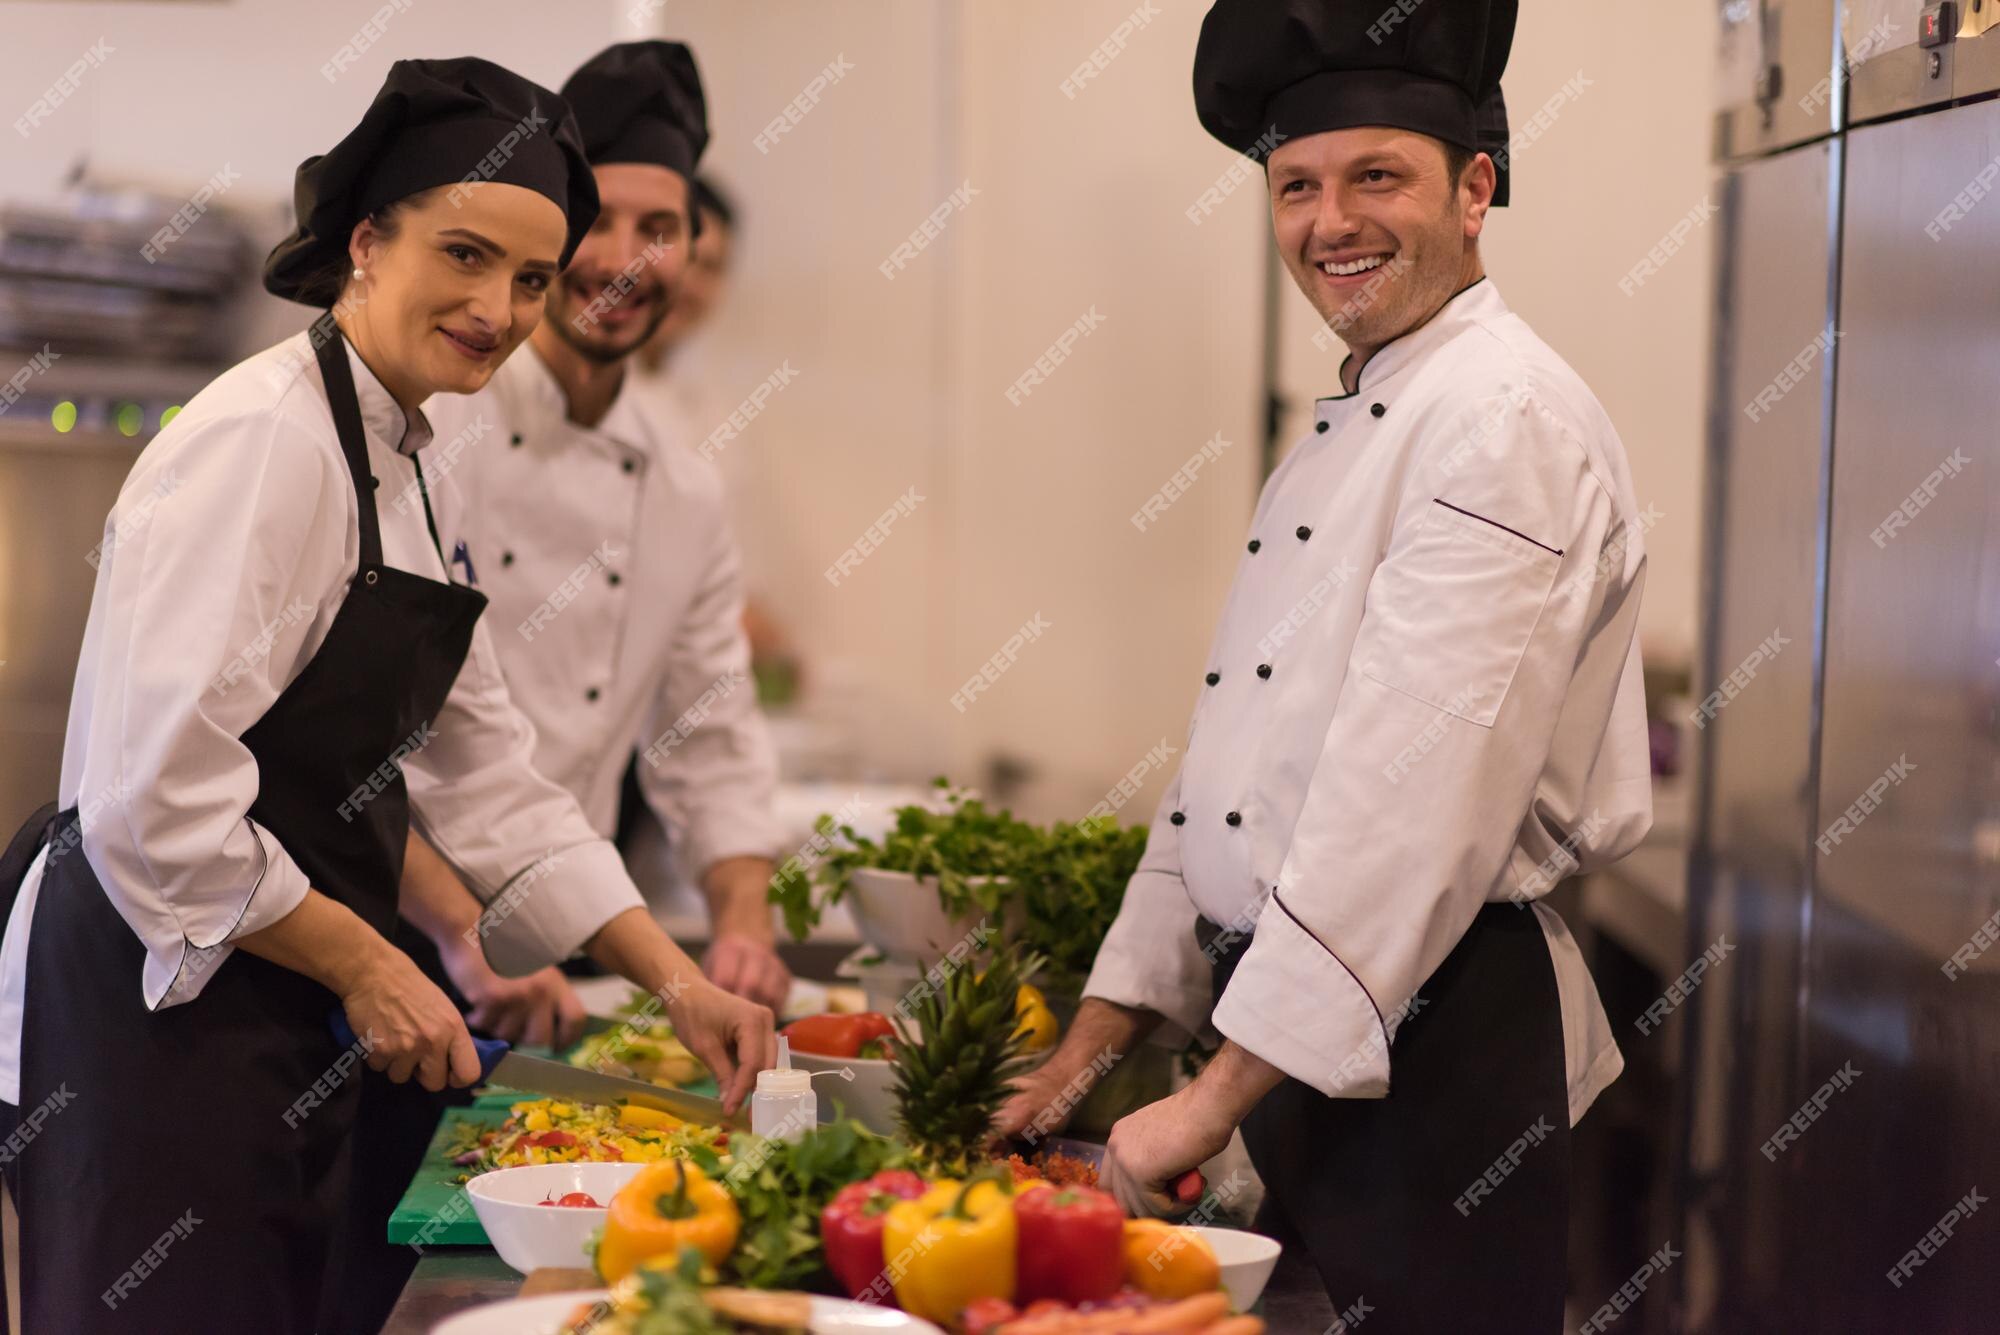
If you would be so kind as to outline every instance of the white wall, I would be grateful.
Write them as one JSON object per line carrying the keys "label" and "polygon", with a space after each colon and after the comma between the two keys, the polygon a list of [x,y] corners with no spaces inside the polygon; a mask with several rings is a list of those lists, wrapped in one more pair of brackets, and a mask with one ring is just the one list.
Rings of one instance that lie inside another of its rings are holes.
{"label": "white wall", "polygon": [[[1085,809],[1163,737],[1178,747],[1216,613],[1255,493],[1260,300],[1269,229],[1262,179],[1254,175],[1197,227],[1184,212],[1236,159],[1198,128],[1187,89],[1201,4],[1162,0],[1103,73],[1066,96],[1060,84],[1137,6],[1134,0],[685,0],[637,12],[631,0],[406,0],[362,57],[332,82],[320,70],[379,8],[378,0],[239,0],[235,3],[10,4],[0,74],[17,113],[100,37],[112,50],[53,117],[25,140],[6,132],[4,189],[16,196],[50,191],[80,159],[98,176],[190,189],[227,164],[242,174],[236,199],[284,198],[296,163],[351,126],[395,57],[484,54],[552,86],[605,42],[653,33],[690,39],[708,79],[715,139],[706,164],[736,191],[745,212],[738,284],[709,335],[688,360],[719,417],[784,361],[798,374],[723,457],[745,501],[745,540],[765,598],[826,682],[856,682],[850,705],[880,771],[973,778],[996,751],[1034,767],[1022,806],[1044,816]],[[1643,627],[1651,653],[1684,652],[1692,640],[1708,262],[1706,233],[1631,297],[1616,282],[1706,190],[1708,15],[1698,6],[1592,8],[1580,0],[1542,0],[1524,13],[1506,86],[1519,122],[1579,70],[1592,84],[1517,160],[1515,200],[1488,232],[1487,265],[1509,300],[1594,385],[1628,443],[1641,501],[1660,505]],[[1331,386],[1339,358],[1310,348],[1310,308],[1285,289],[1287,387],[1307,399]],[[1035,612],[1051,627],[985,695],[961,713],[948,697]],[[925,499],[838,588],[820,573],[910,487]],[[1073,322],[1094,308],[1104,322],[1018,407],[1004,391]],[[1129,516],[1217,434],[1229,444],[1182,499],[1142,533]],[[876,268],[954,190],[969,182],[977,193],[893,282]],[[754,137],[837,56],[852,64],[796,127],[761,152]],[[1157,775],[1128,814],[1144,817],[1158,791]]]}
{"label": "white wall", "polygon": [[[1624,291],[1619,284],[1676,223],[1715,198],[1708,159],[1715,16],[1701,5],[1609,6],[1584,0],[1539,0],[1523,7],[1504,86],[1516,139],[1510,206],[1492,211],[1481,245],[1486,270],[1513,310],[1576,369],[1603,402],[1627,449],[1639,504],[1658,506],[1659,520],[1645,537],[1650,563],[1639,628],[1648,662],[1687,661],[1695,638],[1713,233],[1709,225],[1696,225],[1671,259]],[[1287,280],[1284,296],[1283,380],[1298,422],[1309,420],[1311,398],[1335,391],[1342,349],[1315,350],[1316,316]],[[1536,114],[1574,80],[1576,88],[1536,131],[1528,128]]]}

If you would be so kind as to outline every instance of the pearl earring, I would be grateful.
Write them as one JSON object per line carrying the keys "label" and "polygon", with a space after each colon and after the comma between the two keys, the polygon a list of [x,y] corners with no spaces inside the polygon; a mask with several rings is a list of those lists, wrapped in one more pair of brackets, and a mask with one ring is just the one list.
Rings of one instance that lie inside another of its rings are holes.
{"label": "pearl earring", "polygon": [[357,280],[364,280],[366,276],[364,270],[357,266],[352,272],[353,278]]}

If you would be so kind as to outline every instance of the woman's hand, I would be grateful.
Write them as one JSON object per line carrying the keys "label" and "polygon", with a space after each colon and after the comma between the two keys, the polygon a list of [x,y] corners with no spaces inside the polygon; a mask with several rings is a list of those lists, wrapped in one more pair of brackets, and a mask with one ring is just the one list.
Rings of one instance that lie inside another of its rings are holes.
{"label": "woman's hand", "polygon": [[464,1087],[480,1079],[479,1061],[465,1023],[450,1000],[403,952],[384,941],[354,972],[351,981],[339,992],[349,1023],[365,1047],[367,1064],[400,1084],[414,1075],[425,1089],[436,1093],[449,1085]]}
{"label": "woman's hand", "polygon": [[736,997],[703,978],[684,987],[667,1004],[667,1012],[676,1036],[714,1073],[727,1113],[734,1114],[752,1091],[757,1073],[776,1065],[776,1040],[772,1010],[767,1007]]}

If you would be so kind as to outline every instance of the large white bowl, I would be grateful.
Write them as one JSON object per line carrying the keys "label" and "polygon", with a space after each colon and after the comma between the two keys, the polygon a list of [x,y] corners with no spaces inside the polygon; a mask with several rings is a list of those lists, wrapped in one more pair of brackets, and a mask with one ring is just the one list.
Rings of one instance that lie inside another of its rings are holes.
{"label": "large white bowl", "polygon": [[[962,942],[969,949],[976,949],[984,939],[973,935],[983,916],[976,912],[956,917],[947,914],[940,903],[935,882],[906,873],[860,868],[851,873],[847,898],[860,939],[891,958],[928,965],[945,957]],[[990,925],[1004,938],[1006,924],[997,921]]]}
{"label": "large white bowl", "polygon": [[[591,1262],[583,1247],[592,1232],[604,1225],[611,1197],[646,1165],[638,1163],[583,1162],[518,1166],[474,1176],[465,1186],[481,1225],[503,1261],[524,1274],[539,1267],[589,1268]],[[539,1202],[576,1191],[587,1192],[606,1208],[544,1206]]]}
{"label": "large white bowl", "polygon": [[[511,1299],[462,1312],[433,1327],[430,1335],[547,1335],[579,1308],[607,1298],[609,1290],[598,1289]],[[943,1335],[935,1325],[894,1308],[871,1306],[843,1299],[815,1296],[811,1297],[810,1335]]]}
{"label": "large white bowl", "polygon": [[[792,1049],[790,1058],[794,1067],[816,1073],[812,1083],[818,1105],[824,1116],[837,1100],[846,1116],[855,1118],[870,1130],[886,1135],[896,1134],[898,1105],[894,1094],[895,1068],[893,1063],[885,1059],[841,1058],[821,1055]],[[844,1071],[854,1072],[852,1081],[833,1073]]]}
{"label": "large white bowl", "polygon": [[1235,1312],[1247,1312],[1260,1296],[1273,1271],[1282,1249],[1280,1243],[1269,1237],[1241,1230],[1211,1226],[1195,1226],[1192,1230],[1209,1243],[1220,1265],[1222,1285]]}

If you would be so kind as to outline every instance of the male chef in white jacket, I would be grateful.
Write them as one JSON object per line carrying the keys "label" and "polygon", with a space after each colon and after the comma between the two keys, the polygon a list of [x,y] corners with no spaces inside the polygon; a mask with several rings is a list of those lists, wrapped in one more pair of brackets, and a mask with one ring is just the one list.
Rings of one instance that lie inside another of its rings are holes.
{"label": "male chef in white jacket", "polygon": [[[441,396],[424,405],[440,439],[467,442],[450,466],[464,509],[449,518],[483,593],[509,692],[537,729],[536,768],[576,794],[587,816],[608,837],[615,829],[622,776],[636,749],[641,789],[709,904],[713,934],[702,967],[719,986],[778,1008],[791,980],[777,953],[766,893],[780,837],[773,812],[776,758],[759,710],[741,618],[740,565],[717,472],[635,395],[622,392],[631,358],[664,319],[688,259],[696,223],[690,184],[707,136],[704,95],[691,52],[681,43],[647,41],[615,44],[578,69],[561,90],[576,114],[604,204],[597,223],[550,294],[544,325],[507,374],[473,397]],[[427,933],[448,939],[453,920],[421,897]],[[560,983],[550,983],[566,1013],[574,1011]]]}
{"label": "male chef in white jacket", "polygon": [[1238,1126],[1267,1189],[1265,1225],[1305,1248],[1338,1311],[1364,1310],[1371,1332],[1556,1332],[1563,1316],[1569,1128],[1622,1066],[1592,981],[1562,921],[1538,901],[1558,879],[1623,855],[1650,825],[1649,765],[1635,625],[1645,562],[1623,447],[1589,388],[1508,308],[1483,268],[1478,243],[1492,206],[1506,202],[1506,126],[1498,85],[1514,29],[1515,0],[1429,0],[1413,10],[1345,0],[1219,0],[1205,20],[1195,60],[1196,110],[1208,131],[1266,166],[1277,246],[1295,282],[1349,348],[1338,392],[1316,402],[1313,427],[1264,486],[1211,651],[1185,751],[1065,1043],[1002,1112],[1002,1131],[1051,1126],[1105,1052],[1124,1053],[1162,1018],[1193,1034],[1212,1024],[1222,1046],[1191,1085],[1116,1124],[1104,1177],[1130,1208],[1166,1209],[1162,1185],[1221,1150]]}

